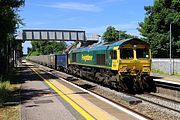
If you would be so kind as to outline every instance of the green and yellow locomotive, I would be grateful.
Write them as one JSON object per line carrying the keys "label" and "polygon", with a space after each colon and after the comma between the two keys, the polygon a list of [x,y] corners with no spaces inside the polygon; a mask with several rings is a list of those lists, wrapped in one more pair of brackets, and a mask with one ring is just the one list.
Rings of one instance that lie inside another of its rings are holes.
{"label": "green and yellow locomotive", "polygon": [[112,86],[120,91],[123,91],[132,93],[155,92],[156,88],[154,83],[150,76],[151,66],[151,52],[149,44],[137,38],[132,38],[109,43],[105,43],[97,44],[86,47],[82,47],[73,49],[67,54],[54,55],[50,55],[30,56],[28,59],[35,62],[51,67],[55,69],[62,70],[77,76],[84,77],[97,82],[104,85],[108,86]]}
{"label": "green and yellow locomotive", "polygon": [[77,48],[72,50],[68,56],[68,70],[69,72],[78,76],[85,77],[91,80],[93,80],[104,85],[111,86],[117,88],[118,90],[128,92],[135,93],[147,91],[148,92],[154,91],[157,89],[156,88],[150,76],[151,66],[151,52],[149,44],[137,38],[130,38],[132,39],[127,39],[118,41],[111,43],[105,43],[87,47],[83,47]]}

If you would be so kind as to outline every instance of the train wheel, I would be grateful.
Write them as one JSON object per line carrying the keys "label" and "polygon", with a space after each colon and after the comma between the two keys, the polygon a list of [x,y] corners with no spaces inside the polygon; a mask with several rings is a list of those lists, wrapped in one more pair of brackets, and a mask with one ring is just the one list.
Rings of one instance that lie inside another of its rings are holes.
{"label": "train wheel", "polygon": [[150,76],[144,76],[142,79],[144,87],[145,87],[145,91],[148,92],[156,92],[156,86],[153,80]]}
{"label": "train wheel", "polygon": [[104,78],[103,82],[104,86],[109,86],[110,85],[109,82],[109,77],[108,76],[104,76]]}
{"label": "train wheel", "polygon": [[128,76],[127,75],[124,79],[124,81],[126,85],[128,88],[128,93],[133,94],[137,93],[136,92],[136,90],[135,92],[133,87],[134,85],[134,79],[132,77]]}
{"label": "train wheel", "polygon": [[124,87],[120,81],[117,83],[116,89],[117,87],[118,91],[124,91]]}
{"label": "train wheel", "polygon": [[143,76],[142,79],[143,84],[145,92],[150,92],[149,89],[150,91],[150,86],[148,81],[148,77],[147,76]]}
{"label": "train wheel", "polygon": [[110,83],[110,85],[113,89],[117,89],[117,83],[113,81],[113,82]]}
{"label": "train wheel", "polygon": [[64,68],[63,71],[66,73],[68,73],[68,69]]}
{"label": "train wheel", "polygon": [[138,78],[135,78],[134,83],[134,91],[139,94],[145,93],[144,92],[144,88],[141,80],[138,76]]}
{"label": "train wheel", "polygon": [[122,81],[123,77],[118,75],[117,78],[117,87],[118,91],[125,91],[125,90],[123,83],[123,79]]}
{"label": "train wheel", "polygon": [[81,79],[83,76],[82,69],[81,71],[80,69],[80,74],[79,72]]}
{"label": "train wheel", "polygon": [[95,77],[96,82],[102,84],[104,78],[101,76],[101,73],[97,73],[96,72]]}
{"label": "train wheel", "polygon": [[120,76],[119,81],[119,85],[118,89],[128,93],[134,94],[133,85],[133,81],[127,76]]}
{"label": "train wheel", "polygon": [[111,76],[109,80],[110,87],[114,88],[114,89],[118,90],[118,86],[119,86],[117,81],[116,76]]}

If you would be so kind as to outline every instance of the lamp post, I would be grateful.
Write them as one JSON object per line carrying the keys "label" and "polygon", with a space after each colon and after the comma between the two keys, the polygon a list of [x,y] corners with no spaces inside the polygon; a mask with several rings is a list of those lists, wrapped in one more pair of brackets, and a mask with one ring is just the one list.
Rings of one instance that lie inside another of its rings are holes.
{"label": "lamp post", "polygon": [[171,22],[170,25],[170,62],[169,71],[169,75],[172,75],[172,62],[171,55],[172,57],[171,48],[171,44],[172,40],[171,39]]}

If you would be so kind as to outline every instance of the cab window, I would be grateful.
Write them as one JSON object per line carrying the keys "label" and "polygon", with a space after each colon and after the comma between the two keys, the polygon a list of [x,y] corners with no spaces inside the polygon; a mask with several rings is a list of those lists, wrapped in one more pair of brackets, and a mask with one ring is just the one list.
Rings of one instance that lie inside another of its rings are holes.
{"label": "cab window", "polygon": [[137,49],[136,50],[136,57],[139,58],[149,58],[150,57],[149,54],[149,49],[141,48],[142,49],[139,48]]}
{"label": "cab window", "polygon": [[76,53],[72,53],[72,62],[76,62]]}
{"label": "cab window", "polygon": [[123,59],[133,59],[133,49],[129,48],[121,48],[120,51],[120,58]]}
{"label": "cab window", "polygon": [[116,50],[112,50],[111,52],[110,50],[111,59],[117,59],[117,51]]}

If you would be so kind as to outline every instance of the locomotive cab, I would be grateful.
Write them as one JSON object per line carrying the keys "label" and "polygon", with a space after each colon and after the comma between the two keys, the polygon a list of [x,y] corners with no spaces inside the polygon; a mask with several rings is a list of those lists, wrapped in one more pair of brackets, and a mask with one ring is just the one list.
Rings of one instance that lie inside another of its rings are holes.
{"label": "locomotive cab", "polygon": [[145,74],[148,75],[150,74],[151,66],[151,51],[149,45],[146,43],[145,42],[134,39],[133,40],[125,42],[119,46],[114,48],[113,50],[116,51],[117,55],[117,57],[116,59],[112,59],[112,69],[114,70],[118,70],[118,73],[121,75],[132,75],[134,76],[141,75]]}
{"label": "locomotive cab", "polygon": [[140,92],[147,91],[151,91],[155,92],[156,90],[156,88],[151,77],[150,78],[151,64],[151,50],[149,44],[148,44],[145,42],[135,38],[133,39],[119,41],[118,46],[114,47],[113,50],[116,51],[117,55],[117,59],[112,60],[112,70],[114,70],[118,71],[119,76],[118,80],[120,85],[121,85],[119,89],[134,91],[138,91]]}
{"label": "locomotive cab", "polygon": [[148,46],[142,45],[138,45],[140,44],[134,45],[127,45],[129,44],[122,46],[120,48],[120,55],[119,72],[122,74],[137,75],[144,74],[148,74],[148,75],[150,74],[151,64],[151,51]]}

